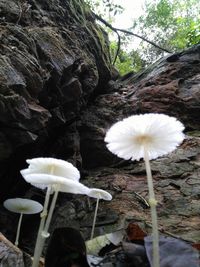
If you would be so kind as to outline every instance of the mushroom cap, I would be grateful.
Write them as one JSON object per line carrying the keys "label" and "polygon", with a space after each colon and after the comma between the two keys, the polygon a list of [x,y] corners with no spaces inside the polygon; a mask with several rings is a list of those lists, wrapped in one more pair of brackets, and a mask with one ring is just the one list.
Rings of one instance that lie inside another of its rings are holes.
{"label": "mushroom cap", "polygon": [[61,192],[79,194],[88,194],[88,193],[90,189],[81,183],[77,181],[53,175],[45,174],[28,174],[30,175],[26,175],[25,180],[35,186],[40,188],[44,188],[48,186],[51,186],[52,190],[53,191],[57,190]]}
{"label": "mushroom cap", "polygon": [[70,180],[65,180],[61,186],[60,185],[60,189],[59,191],[61,192],[77,194],[83,194],[88,195],[88,193],[90,189],[86,186],[79,182],[74,181]]}
{"label": "mushroom cap", "polygon": [[75,167],[70,163],[66,161],[58,159],[52,158],[45,158],[39,157],[41,158],[35,158],[26,160],[29,165],[29,167],[20,171],[24,179],[27,175],[32,174],[48,174],[74,180],[79,181],[80,177],[80,174],[77,168]]}
{"label": "mushroom cap", "polygon": [[21,198],[12,198],[14,199],[9,199],[5,200],[3,204],[5,208],[9,210],[10,211],[17,213],[30,214],[35,214],[40,212],[43,210],[43,206],[38,202],[33,200]]}
{"label": "mushroom cap", "polygon": [[111,201],[110,200],[112,199],[112,195],[106,191],[101,189],[94,188],[90,188],[92,189],[89,189],[89,191],[87,195],[90,197],[102,199]]}
{"label": "mushroom cap", "polygon": [[133,115],[118,122],[113,125],[108,131],[105,137],[105,142],[107,142],[107,148],[113,153],[119,157],[128,160],[139,160],[145,157],[145,152],[143,151],[148,151],[149,160],[158,158],[171,152],[176,149],[177,146],[181,144],[185,137],[183,133],[184,127],[182,123],[178,121],[175,117],[171,117],[164,114],[150,113],[148,114]]}

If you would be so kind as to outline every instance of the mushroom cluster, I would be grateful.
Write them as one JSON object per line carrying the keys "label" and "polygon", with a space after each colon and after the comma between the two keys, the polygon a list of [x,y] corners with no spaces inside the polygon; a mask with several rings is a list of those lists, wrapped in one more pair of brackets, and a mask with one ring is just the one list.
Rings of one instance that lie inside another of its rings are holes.
{"label": "mushroom cluster", "polygon": [[[135,115],[118,122],[113,125],[108,131],[105,137],[105,142],[107,143],[107,147],[111,152],[124,159],[139,160],[143,158],[145,163],[149,193],[149,202],[151,209],[152,225],[153,247],[153,267],[160,267],[159,254],[159,242],[157,217],[156,208],[157,202],[155,198],[150,164],[150,160],[157,158],[171,152],[183,141],[184,137],[183,131],[184,127],[176,118],[161,114],[145,114],[143,115]],[[36,213],[42,211],[40,215],[41,219],[36,242],[32,267],[38,267],[45,240],[49,235],[48,231],[59,192],[78,194],[83,194],[89,197],[97,199],[92,228],[91,233],[91,239],[93,238],[99,202],[100,199],[110,201],[112,198],[111,194],[101,189],[94,188],[90,188],[80,183],[80,174],[77,168],[70,163],[60,159],[39,157],[27,160],[28,168],[21,170],[21,174],[27,183],[46,191],[44,205],[31,200],[17,198],[4,201],[4,206],[9,210],[20,214],[15,244],[18,245],[22,215]],[[49,210],[48,210],[51,193],[53,195]]]}
{"label": "mushroom cluster", "polygon": [[[58,159],[52,158],[35,158],[27,160],[28,165],[29,164],[28,168],[21,170],[21,174],[26,181],[36,187],[43,189],[47,189],[46,192],[43,210],[41,214],[41,219],[36,242],[34,253],[33,263],[32,267],[38,267],[39,261],[41,255],[45,240],[49,235],[48,231],[59,192],[69,193],[76,194],[82,194],[86,195],[90,197],[97,198],[97,204],[99,199],[110,200],[112,199],[112,196],[107,192],[103,190],[94,188],[89,188],[81,183],[79,182],[80,174],[77,168],[76,168],[70,163],[66,161]],[[94,231],[97,212],[98,203],[96,207],[91,236],[93,236]],[[50,205],[49,212],[47,209],[49,204],[50,194],[54,194]]]}

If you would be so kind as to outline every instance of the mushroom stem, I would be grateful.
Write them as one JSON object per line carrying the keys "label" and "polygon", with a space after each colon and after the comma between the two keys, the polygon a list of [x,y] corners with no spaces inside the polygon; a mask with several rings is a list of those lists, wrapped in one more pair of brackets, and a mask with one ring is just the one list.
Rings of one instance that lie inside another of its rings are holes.
{"label": "mushroom stem", "polygon": [[45,225],[43,233],[44,233],[46,239],[48,236],[48,231],[49,227],[52,217],[55,206],[59,191],[59,187],[60,186],[56,185],[55,193],[54,194],[51,204],[48,215]]}
{"label": "mushroom stem", "polygon": [[147,178],[149,193],[149,203],[151,211],[152,227],[153,248],[153,267],[158,267],[160,266],[159,247],[159,236],[158,229],[157,214],[156,210],[157,200],[156,202],[153,186],[153,182],[150,164],[148,152],[146,147],[144,145],[144,158],[146,170]]}
{"label": "mushroom stem", "polygon": [[[39,261],[42,251],[46,238],[50,237],[49,236],[48,230],[51,220],[53,212],[57,198],[58,194],[59,190],[58,192],[58,187],[57,187],[54,194],[49,211],[48,213],[48,217],[47,217],[45,225],[43,223],[42,231],[41,229],[40,236],[40,241],[38,249],[38,254],[36,258],[37,262],[35,263],[39,264]],[[38,267],[38,265],[34,265],[31,267]]]}
{"label": "mushroom stem", "polygon": [[20,213],[20,215],[18,223],[17,232],[15,241],[15,245],[18,246],[18,242],[19,238],[21,225],[23,214],[24,213]]}
{"label": "mushroom stem", "polygon": [[95,226],[96,222],[97,214],[99,203],[99,198],[97,198],[96,203],[95,211],[94,215],[92,228],[91,233],[90,239],[93,239]]}
{"label": "mushroom stem", "polygon": [[44,227],[46,216],[47,218],[47,210],[50,196],[51,190],[51,186],[48,186],[45,198],[44,207],[42,213],[40,215],[41,219],[36,242],[34,253],[33,262],[32,267],[38,267],[40,258],[41,255],[44,242],[43,241],[42,232]]}

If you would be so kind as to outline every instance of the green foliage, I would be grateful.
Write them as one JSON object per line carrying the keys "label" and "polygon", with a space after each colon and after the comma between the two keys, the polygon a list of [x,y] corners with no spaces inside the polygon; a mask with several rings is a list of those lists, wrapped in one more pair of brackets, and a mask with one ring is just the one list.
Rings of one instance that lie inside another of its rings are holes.
{"label": "green foliage", "polygon": [[[123,75],[127,73],[132,71],[137,73],[139,71],[146,65],[146,63],[141,57],[137,51],[138,50],[133,50],[130,52],[128,52],[122,49],[120,49],[115,65],[121,75]],[[114,58],[117,48],[117,43],[114,41],[110,43],[110,49],[111,57]]]}
{"label": "green foliage", "polygon": [[[177,52],[200,42],[200,0],[146,0],[144,11],[145,13],[133,22],[133,26],[130,30],[166,49],[172,52]],[[137,72],[160,57],[164,55],[164,52],[142,40],[139,46],[130,52],[130,48],[127,51],[126,44],[132,41],[123,35],[122,38],[121,47],[115,65],[122,75],[130,71],[134,71]],[[119,5],[115,5],[115,0],[86,0],[89,4],[94,12],[99,15],[111,24],[114,20],[115,15],[123,12],[123,8]],[[112,57],[114,60],[117,49],[117,42],[111,42],[110,49]],[[110,34],[112,30],[106,28],[107,32]]]}
{"label": "green foliage", "polygon": [[[198,43],[200,42],[200,17],[199,12],[200,8],[200,4],[199,0],[158,0],[160,1],[152,0],[147,0],[145,8],[145,15],[141,16],[138,20],[134,22],[133,31],[136,32],[136,31],[141,35],[152,40],[157,44],[173,52],[176,52]],[[142,54],[148,55],[144,57],[149,63],[156,60],[158,57],[163,55],[163,52],[151,46],[141,42],[141,46],[143,49]]]}
{"label": "green foliage", "polygon": [[200,22],[197,24],[198,23],[194,24],[196,23],[191,23],[190,32],[187,33],[187,37],[188,41],[187,45],[190,46],[194,44],[196,44],[200,42]]}

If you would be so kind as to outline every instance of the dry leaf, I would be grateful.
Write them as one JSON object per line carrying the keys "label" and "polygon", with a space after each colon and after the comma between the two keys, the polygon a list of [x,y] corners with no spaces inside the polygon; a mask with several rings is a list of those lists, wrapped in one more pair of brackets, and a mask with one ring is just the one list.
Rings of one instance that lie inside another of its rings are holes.
{"label": "dry leaf", "polygon": [[86,241],[87,253],[89,254],[98,256],[99,253],[101,249],[105,247],[107,245],[111,244],[111,243],[115,245],[116,246],[123,240],[124,234],[124,230],[119,230],[112,233],[107,234],[99,236],[91,240]]}
{"label": "dry leaf", "polygon": [[134,241],[138,240],[143,241],[145,236],[147,236],[147,233],[143,231],[139,225],[135,223],[129,223],[129,224],[126,231],[128,236],[128,238],[130,241]]}

